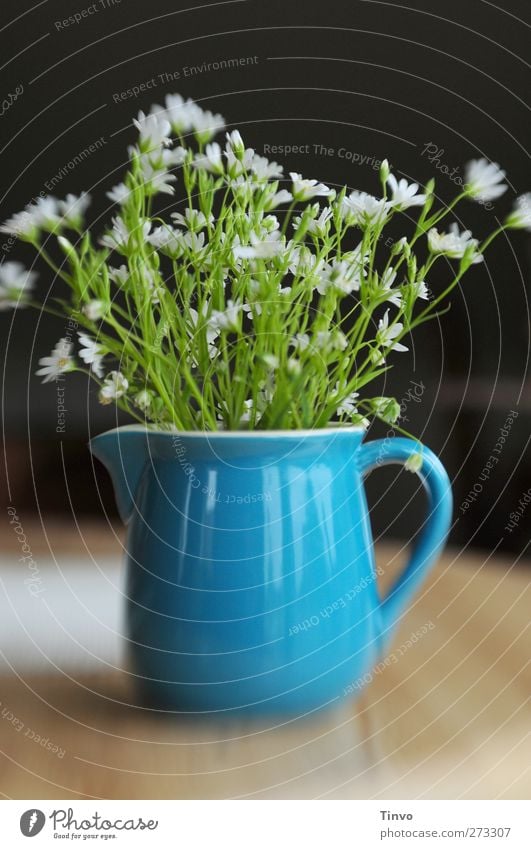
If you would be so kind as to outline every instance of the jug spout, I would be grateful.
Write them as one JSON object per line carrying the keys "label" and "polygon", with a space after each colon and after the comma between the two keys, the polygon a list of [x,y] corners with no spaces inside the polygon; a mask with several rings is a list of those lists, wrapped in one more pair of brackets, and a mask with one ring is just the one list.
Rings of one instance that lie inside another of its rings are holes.
{"label": "jug spout", "polygon": [[128,522],[134,509],[137,489],[148,460],[148,442],[146,429],[141,426],[133,426],[117,428],[103,433],[90,440],[89,444],[90,452],[103,463],[111,475],[118,509],[121,518],[124,523]]}

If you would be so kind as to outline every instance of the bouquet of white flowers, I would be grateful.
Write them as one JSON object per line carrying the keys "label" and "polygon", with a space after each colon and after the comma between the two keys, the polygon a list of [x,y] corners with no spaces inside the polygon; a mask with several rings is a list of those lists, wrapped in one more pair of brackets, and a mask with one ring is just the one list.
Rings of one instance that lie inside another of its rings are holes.
{"label": "bouquet of white flowers", "polygon": [[[42,197],[8,220],[1,229],[31,244],[69,289],[69,299],[41,304],[31,298],[35,274],[13,261],[0,266],[0,308],[29,304],[75,321],[80,330],[78,360],[71,337],[62,338],[37,372],[48,382],[69,371],[87,372],[99,386],[100,403],[114,403],[140,421],[178,430],[321,428],[332,422],[366,424],[373,416],[392,423],[400,417],[396,399],[366,396],[369,385],[390,368],[391,354],[407,351],[404,341],[415,327],[439,314],[437,310],[497,235],[509,228],[531,228],[531,193],[520,197],[502,225],[481,242],[453,223],[446,232],[440,230],[441,222],[463,198],[490,201],[505,192],[504,171],[483,159],[467,164],[463,189],[450,205],[434,211],[434,181],[422,188],[392,175],[385,160],[379,174],[381,198],[345,188],[338,192],[294,172],[285,180],[282,167],[246,147],[238,130],[227,133],[224,149],[212,138],[224,128],[224,119],[175,94],[134,121],[139,139],[129,150],[129,168],[122,182],[107,193],[117,208],[111,227],[96,243],[82,223],[90,196]],[[391,218],[412,208],[419,210],[413,234],[395,241],[382,235]],[[442,256],[457,261],[450,283],[440,293],[430,293],[426,282],[429,272]],[[153,205],[155,195],[172,196],[178,177],[182,182],[182,202],[171,202],[169,216]],[[58,265],[49,254],[48,240],[55,236],[65,259]]]}

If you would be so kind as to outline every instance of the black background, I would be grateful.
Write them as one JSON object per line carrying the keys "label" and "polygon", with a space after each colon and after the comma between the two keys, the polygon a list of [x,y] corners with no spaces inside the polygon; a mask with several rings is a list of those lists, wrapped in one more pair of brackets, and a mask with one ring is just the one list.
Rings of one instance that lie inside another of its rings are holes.
{"label": "black background", "polygon": [[[0,119],[2,188],[0,219],[22,208],[79,152],[103,136],[102,147],[65,175],[53,192],[59,196],[85,189],[94,194],[93,219],[111,217],[104,191],[119,181],[127,144],[133,142],[132,117],[175,90],[224,115],[261,154],[267,145],[309,145],[309,153],[272,156],[305,176],[378,193],[377,172],[372,165],[387,156],[397,174],[422,183],[435,176],[437,197],[447,203],[457,190],[447,173],[473,157],[484,156],[506,168],[509,189],[490,212],[469,202],[458,209],[457,221],[479,235],[490,231],[518,194],[531,189],[528,148],[529,114],[529,3],[513,0],[501,6],[479,0],[436,2],[279,2],[182,3],[97,0],[97,10],[77,24],[61,25],[63,19],[90,6],[87,2],[1,2],[2,57],[0,98],[22,85],[25,91]],[[386,392],[404,398],[413,380],[425,386],[419,402],[407,404],[407,427],[439,453],[453,480],[456,504],[453,540],[457,543],[521,551],[529,538],[531,508],[511,534],[503,528],[531,481],[528,447],[531,404],[528,379],[530,235],[520,231],[497,241],[485,264],[472,270],[446,316],[417,333],[409,355],[398,356]],[[115,413],[96,404],[93,390],[77,375],[67,383],[67,434],[56,435],[56,390],[33,377],[37,362],[64,332],[64,323],[28,311],[0,314],[0,336],[5,362],[3,392],[10,500],[30,509],[99,512],[99,497],[85,445],[89,433],[113,426]],[[407,537],[415,528],[424,505],[413,476],[392,469],[376,472],[368,481],[377,531]],[[480,476],[511,410],[518,411],[498,463],[475,501],[465,513],[459,507]],[[0,260],[34,261],[24,245],[9,245],[3,236]],[[120,92],[154,79],[151,91],[115,103]],[[210,71],[204,64],[247,57],[253,60],[236,68]],[[393,522],[397,501],[412,500],[398,527]],[[38,265],[42,294],[54,283],[49,273]],[[108,510],[113,502],[104,471],[99,479]],[[425,150],[430,143],[440,151],[432,162]],[[341,147],[353,154],[352,161],[338,155]],[[192,76],[184,68],[204,67]]]}

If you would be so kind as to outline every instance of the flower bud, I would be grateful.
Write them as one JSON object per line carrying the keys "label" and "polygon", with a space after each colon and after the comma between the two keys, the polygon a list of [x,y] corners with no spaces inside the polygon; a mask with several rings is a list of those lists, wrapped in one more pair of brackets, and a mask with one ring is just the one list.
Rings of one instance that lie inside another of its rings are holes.
{"label": "flower bud", "polygon": [[421,453],[416,452],[416,453],[411,454],[409,458],[405,461],[404,468],[408,471],[413,473],[417,473],[421,470],[423,463],[423,458]]}
{"label": "flower bud", "polygon": [[294,358],[289,358],[287,362],[287,371],[290,376],[296,376],[300,375],[302,369],[300,361]]}
{"label": "flower bud", "polygon": [[407,237],[404,236],[395,242],[391,249],[391,256],[395,256],[401,253],[403,253],[407,259],[411,253],[411,249]]}
{"label": "flower bud", "polygon": [[74,247],[68,239],[63,236],[58,236],[57,239],[59,245],[67,257],[72,258],[77,258],[76,252]]}
{"label": "flower bud", "polygon": [[241,136],[240,132],[238,130],[234,130],[231,132],[226,134],[226,138],[227,142],[235,156],[239,161],[242,161],[245,151],[245,145]]}
{"label": "flower bud", "polygon": [[147,390],[142,390],[135,396],[134,401],[135,405],[140,409],[145,412],[150,408],[153,398],[152,394]]}
{"label": "flower bud", "polygon": [[393,398],[385,397],[372,398],[370,403],[374,414],[383,421],[390,424],[394,424],[400,416],[400,404]]}
{"label": "flower bud", "polygon": [[279,365],[279,358],[275,355],[269,354],[265,354],[262,358],[263,363],[271,369],[274,370],[278,369]]}
{"label": "flower bud", "polygon": [[386,158],[381,162],[379,172],[381,181],[385,184],[386,183],[390,173],[390,169],[388,160]]}
{"label": "flower bud", "polygon": [[102,318],[106,311],[106,307],[103,301],[99,300],[90,301],[82,307],[82,312],[88,319],[92,321],[96,321]]}

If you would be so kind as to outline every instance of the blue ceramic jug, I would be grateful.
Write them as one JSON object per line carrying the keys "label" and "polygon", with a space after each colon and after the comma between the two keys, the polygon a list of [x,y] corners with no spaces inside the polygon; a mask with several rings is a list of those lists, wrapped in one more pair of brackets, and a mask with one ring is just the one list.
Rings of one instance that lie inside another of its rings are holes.
{"label": "blue ceramic jug", "polygon": [[121,518],[128,524],[126,600],[130,665],[144,703],[159,709],[187,713],[303,713],[335,703],[376,663],[395,627],[444,544],[451,520],[452,504],[450,482],[438,458],[427,447],[422,449],[423,462],[419,474],[430,498],[427,517],[408,566],[383,601],[379,596],[369,513],[362,479],[372,468],[389,463],[403,463],[420,448],[417,443],[400,437],[363,443],[363,429],[334,427],[310,431],[171,433],[127,425],[95,437],[89,447],[111,472]]}

